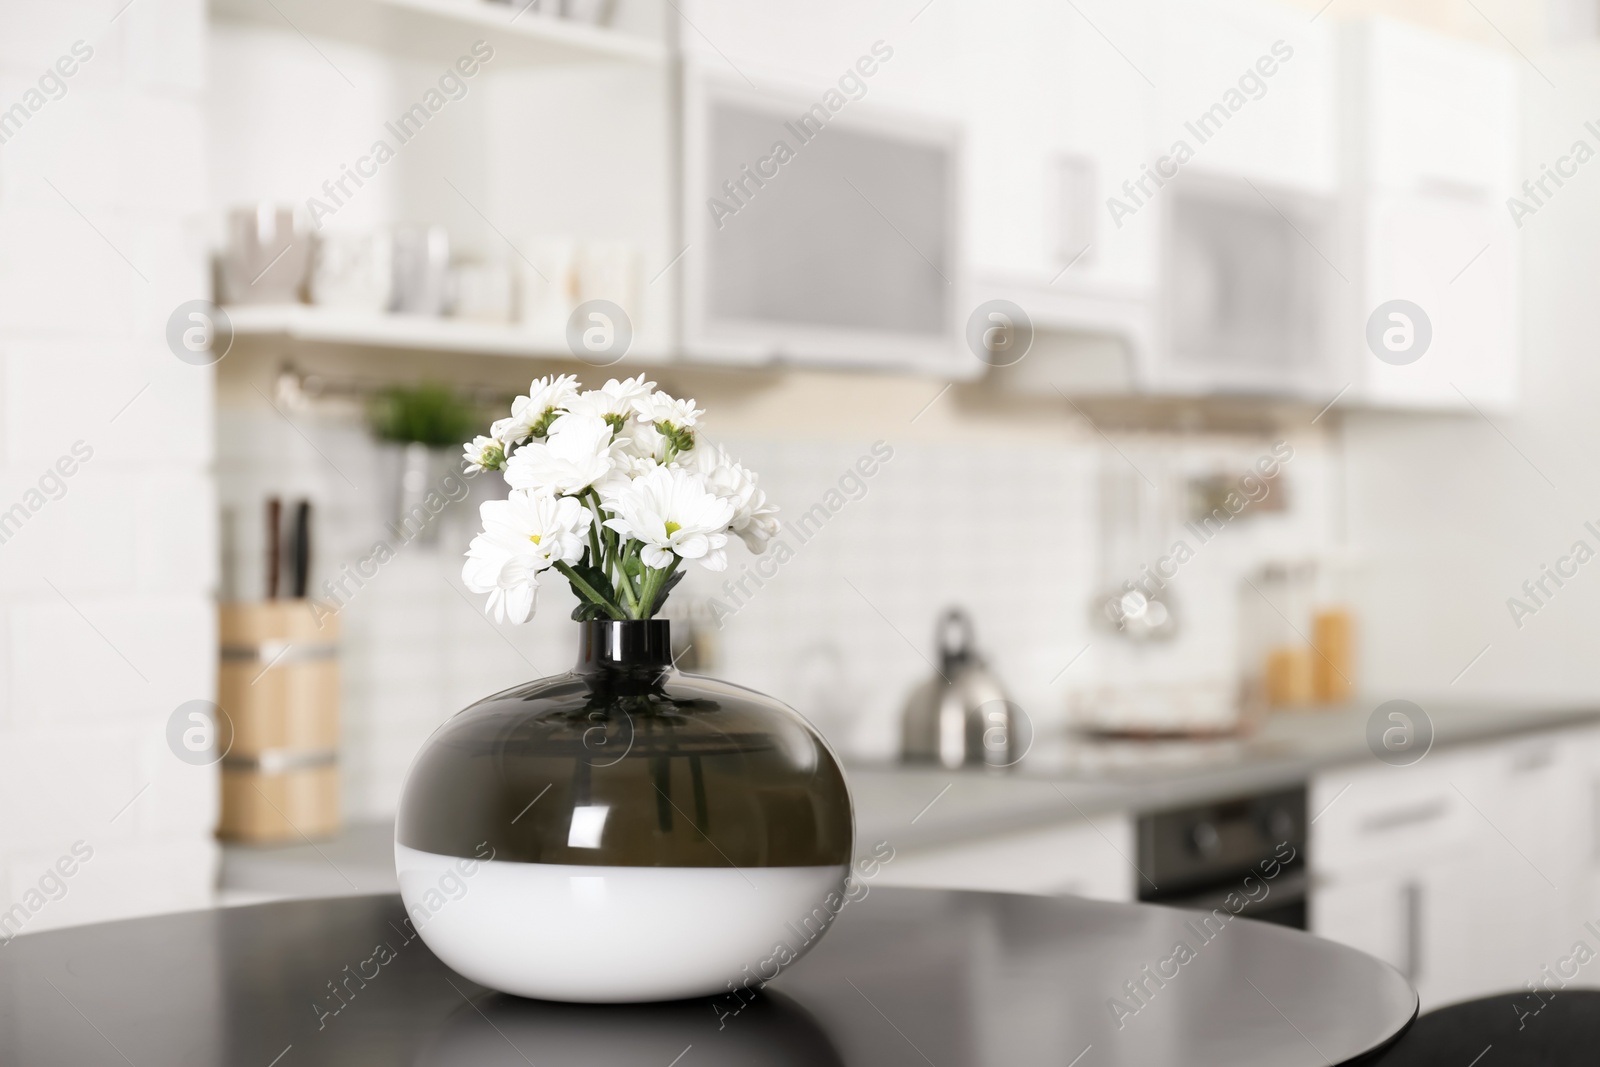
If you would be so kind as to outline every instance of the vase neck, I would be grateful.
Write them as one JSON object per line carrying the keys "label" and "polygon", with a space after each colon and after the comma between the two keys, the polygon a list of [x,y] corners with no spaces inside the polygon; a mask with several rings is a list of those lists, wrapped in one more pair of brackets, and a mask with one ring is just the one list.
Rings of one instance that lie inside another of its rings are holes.
{"label": "vase neck", "polygon": [[672,665],[670,623],[663,619],[645,620],[594,620],[581,622],[579,654],[576,671],[581,674],[612,670],[660,672]]}

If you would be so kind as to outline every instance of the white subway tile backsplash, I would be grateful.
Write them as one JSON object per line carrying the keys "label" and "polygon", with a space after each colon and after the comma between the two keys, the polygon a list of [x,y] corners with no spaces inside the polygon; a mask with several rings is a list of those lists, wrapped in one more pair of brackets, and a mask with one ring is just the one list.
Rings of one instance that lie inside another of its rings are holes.
{"label": "white subway tile backsplash", "polygon": [[130,757],[136,750],[134,731],[126,726],[102,729],[87,720],[48,730],[13,729],[0,736],[0,841],[4,841],[8,856],[33,849],[63,849],[80,836],[96,843],[133,839],[138,822],[125,809],[148,781],[140,777],[140,761]]}
{"label": "white subway tile backsplash", "polygon": [[[1098,478],[1103,464],[1125,462],[1102,441],[1085,434],[1051,443],[977,443],[969,439],[904,441],[862,486],[851,473],[873,441],[724,439],[783,509],[793,557],[763,580],[737,544],[722,575],[691,570],[668,613],[680,618],[732,612],[713,639],[721,654],[710,672],[790,701],[853,755],[888,756],[897,748],[900,709],[909,690],[932,672],[935,621],[946,606],[962,605],[975,619],[979,645],[1038,729],[1061,725],[1074,693],[1106,683],[1206,682],[1234,668],[1236,575],[1265,554],[1308,551],[1324,543],[1325,513],[1309,447],[1292,468],[1296,505],[1288,515],[1258,517],[1213,542],[1181,575],[1173,595],[1194,622],[1176,642],[1159,649],[1129,647],[1094,627],[1088,600],[1100,582]],[[495,691],[568,668],[576,651],[569,593],[558,579],[541,588],[538,615],[525,628],[493,624],[459,587],[460,556],[476,525],[471,508],[461,508],[441,529],[437,545],[408,544],[343,610],[345,791],[351,817],[389,815],[414,750],[445,716]],[[267,492],[306,492],[324,514],[319,577],[366,553],[383,529],[393,472],[354,420],[329,413],[295,413],[296,426],[337,461],[357,487],[346,484],[275,412],[224,412],[219,443],[221,486],[252,536]],[[1254,439],[1126,436],[1118,446],[1143,468],[1242,471],[1265,447]],[[800,517],[820,503],[836,509],[796,531]]]}
{"label": "white subway tile backsplash", "polygon": [[153,468],[135,483],[137,499],[134,509],[137,556],[136,576],[139,590],[161,593],[190,593],[210,597],[216,590],[219,556],[217,532],[218,512],[214,480],[208,471],[179,468]]}
{"label": "white subway tile backsplash", "polygon": [[207,210],[207,182],[208,164],[204,136],[204,115],[198,101],[192,97],[174,97],[150,93],[132,98],[119,133],[121,144],[119,178],[113,203],[144,214],[177,217],[203,215]]}
{"label": "white subway tile backsplash", "polygon": [[108,729],[154,719],[161,721],[183,701],[209,698],[215,692],[216,636],[215,608],[209,598],[146,594],[135,597],[62,596],[52,592],[39,599],[15,604],[11,609],[10,643],[12,667],[11,696],[13,723],[30,728],[62,727],[91,721]]}
{"label": "white subway tile backsplash", "polygon": [[[163,340],[166,320],[177,303],[209,294],[204,218],[207,169],[200,101],[204,0],[86,0],[80,3],[32,6],[0,34],[0,111],[80,39],[92,51],[0,151],[0,464],[0,781],[0,899],[16,901],[78,840],[95,853],[67,882],[67,892],[30,918],[29,929],[210,903],[215,876],[215,769],[191,768],[166,748],[164,725],[177,703],[215,695],[214,527],[212,371],[179,364]],[[80,440],[85,451],[67,462],[78,469],[58,483],[50,470]],[[6,530],[4,514],[19,500],[27,507],[21,529]]]}
{"label": "white subway tile backsplash", "polygon": [[134,365],[146,371],[141,382],[135,375],[131,388],[110,398],[114,405],[104,411],[101,436],[106,443],[105,457],[119,462],[182,465],[204,470],[212,453],[215,423],[212,409],[214,370],[180,363],[164,349],[143,349],[143,358]]}
{"label": "white subway tile backsplash", "polygon": [[69,597],[93,596],[130,591],[137,578],[136,556],[138,484],[129,469],[82,463],[64,445],[61,453],[48,459],[25,458],[0,476],[0,594],[29,594],[35,597],[54,596],[51,585]]}
{"label": "white subway tile backsplash", "polygon": [[[118,21],[124,23],[127,76],[131,85],[165,91],[184,91],[195,94],[205,87],[205,46],[207,15],[205,0],[141,0],[136,6],[130,6]],[[204,144],[198,136],[195,143]]]}
{"label": "white subway tile backsplash", "polygon": [[112,19],[126,0],[82,0],[71,4],[30,5],[27,18],[8,19],[5,34],[0,39],[0,64],[25,72],[40,72],[52,65],[60,55],[68,52],[73,42],[80,39],[88,41],[98,51],[104,39],[118,37]]}
{"label": "white subway tile backsplash", "polygon": [[[203,115],[197,101],[165,95],[132,93],[122,86],[90,87],[73,78],[65,96],[37,110],[5,144],[6,153],[16,152],[7,169],[13,180],[8,193],[24,206],[59,206],[68,201],[98,226],[100,218],[117,213],[150,218],[201,215],[205,210],[207,164],[203,152]],[[0,85],[0,101],[15,96],[21,85]]]}
{"label": "white subway tile backsplash", "polygon": [[[211,906],[221,852],[213,839],[190,836],[101,844],[87,837],[67,841],[67,846],[80,839],[94,851],[91,858],[78,866],[61,899],[49,902],[30,921],[26,929],[33,932],[79,923],[103,921]],[[39,851],[18,859],[8,872],[13,898],[37,882],[45,868],[60,858],[61,852]]]}
{"label": "white subway tile backsplash", "polygon": [[95,454],[86,466],[104,465],[118,458],[144,458],[140,456],[112,456],[106,445],[143,421],[138,407],[154,399],[149,408],[165,406],[148,394],[156,364],[134,344],[79,341],[65,343],[31,338],[5,344],[5,451],[9,464],[48,465],[70,451],[71,444],[82,439]]}
{"label": "white subway tile backsplash", "polygon": [[[0,204],[0,290],[6,297],[0,304],[0,333],[65,335],[120,336],[133,326],[136,305],[148,283],[139,276],[138,268],[125,259],[133,220],[110,211],[81,215],[58,195],[58,204],[25,205],[9,199]],[[74,195],[70,179],[56,184],[67,199]]]}
{"label": "white subway tile backsplash", "polygon": [[208,838],[216,826],[220,808],[218,765],[195,766],[177,758],[168,744],[166,728],[168,716],[162,715],[148,721],[140,730],[138,748],[142,779],[151,785],[124,817],[135,819],[140,838]]}

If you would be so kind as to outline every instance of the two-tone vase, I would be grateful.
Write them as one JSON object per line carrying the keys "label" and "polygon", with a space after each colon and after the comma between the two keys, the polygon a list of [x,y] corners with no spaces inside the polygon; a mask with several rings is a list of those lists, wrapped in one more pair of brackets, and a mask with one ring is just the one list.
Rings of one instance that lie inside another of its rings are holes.
{"label": "two-tone vase", "polygon": [[396,867],[406,909],[425,943],[446,964],[478,984],[520,996],[559,1001],[616,1002],[675,999],[757,987],[814,945],[842,906],[854,835],[851,801],[839,763],[821,736],[797,712],[752,690],[675,670],[668,621],[583,621],[577,665],[571,672],[522,685],[486,698],[451,717],[431,737],[408,772],[396,826]]}

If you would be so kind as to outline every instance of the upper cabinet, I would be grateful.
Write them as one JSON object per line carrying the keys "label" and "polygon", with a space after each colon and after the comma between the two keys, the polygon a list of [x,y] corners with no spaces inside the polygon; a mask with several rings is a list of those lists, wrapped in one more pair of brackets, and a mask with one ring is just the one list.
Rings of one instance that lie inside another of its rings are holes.
{"label": "upper cabinet", "polygon": [[1362,301],[1350,318],[1346,338],[1351,401],[1375,407],[1451,410],[1503,410],[1516,401],[1519,307],[1516,243],[1502,205],[1462,193],[1371,191],[1361,199],[1356,221],[1359,256],[1351,280]]}
{"label": "upper cabinet", "polygon": [[1514,59],[1497,50],[1435,34],[1401,22],[1374,17],[1344,26],[1343,57],[1347,139],[1346,174],[1354,187],[1405,192],[1448,191],[1491,199],[1499,207],[1517,179],[1519,82]]}
{"label": "upper cabinet", "polygon": [[1160,0],[1161,16],[1153,24],[1158,62],[1151,73],[1158,83],[1151,149],[1162,154],[1193,153],[1182,170],[1247,179],[1271,190],[1330,196],[1338,192],[1337,39],[1330,20],[1309,21],[1302,9],[1245,0]]}
{"label": "upper cabinet", "polygon": [[[636,356],[706,362],[801,362],[910,370],[953,379],[987,372],[965,335],[974,310],[992,298],[1014,301],[1050,339],[1023,374],[1040,391],[1246,396],[1414,409],[1499,409],[1515,400],[1519,318],[1517,245],[1505,202],[1518,186],[1519,67],[1513,55],[1403,24],[1267,0],[1077,0],[1063,5],[959,0],[616,0],[610,25],[587,25],[488,0],[213,0],[212,181],[218,208],[261,201],[306,203],[371,153],[395,118],[438,96],[437,116],[323,225],[329,233],[423,223],[447,226],[456,258],[518,274],[521,321],[468,337],[462,320],[430,322],[426,346],[562,355],[575,303],[603,297],[627,312]],[[297,308],[243,319],[248,329],[307,340],[350,335],[381,346],[392,331]],[[479,38],[489,61],[448,103],[434,89]],[[1120,351],[1087,374],[1086,349]]]}
{"label": "upper cabinet", "polygon": [[1516,400],[1520,325],[1518,250],[1514,226],[1505,207],[1517,184],[1520,82],[1515,61],[1499,51],[1445,38],[1399,23],[1375,18],[1346,26],[1342,50],[1345,91],[1345,185],[1353,261],[1344,355],[1352,401],[1375,406],[1447,409],[1504,409]]}

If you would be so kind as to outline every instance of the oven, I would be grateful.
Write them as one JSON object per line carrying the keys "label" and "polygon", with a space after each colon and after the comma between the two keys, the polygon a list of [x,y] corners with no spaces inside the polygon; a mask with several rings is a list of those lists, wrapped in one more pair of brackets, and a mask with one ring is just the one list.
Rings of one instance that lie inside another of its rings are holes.
{"label": "oven", "polygon": [[1308,885],[1306,791],[1305,785],[1180,808],[1144,813],[1137,822],[1137,850],[1141,901],[1207,911],[1217,908],[1254,919],[1306,930]]}

